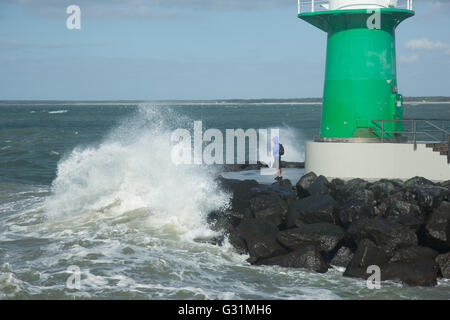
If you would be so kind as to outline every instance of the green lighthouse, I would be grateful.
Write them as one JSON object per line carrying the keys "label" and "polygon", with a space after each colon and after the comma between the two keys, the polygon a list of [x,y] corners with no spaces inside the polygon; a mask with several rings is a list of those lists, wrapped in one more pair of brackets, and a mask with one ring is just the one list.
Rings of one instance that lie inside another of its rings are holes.
{"label": "green lighthouse", "polygon": [[[400,8],[397,0],[339,0],[308,2],[309,12],[301,12],[301,1],[299,1],[299,18],[326,32],[328,36],[327,42],[326,66],[320,137],[324,140],[335,140],[353,138],[381,138],[380,124],[373,120],[402,120],[403,114],[403,97],[398,93],[396,69],[396,57],[395,34],[396,27],[404,20],[414,15],[412,8],[412,0],[403,0],[404,6]],[[400,136],[402,131],[402,123],[386,122],[383,129],[386,137]],[[317,5],[321,7],[320,11],[314,10]]]}

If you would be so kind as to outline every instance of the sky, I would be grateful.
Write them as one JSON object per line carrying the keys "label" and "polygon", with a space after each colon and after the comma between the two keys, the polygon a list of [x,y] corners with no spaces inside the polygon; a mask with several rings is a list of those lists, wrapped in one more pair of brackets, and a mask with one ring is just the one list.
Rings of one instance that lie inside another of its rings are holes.
{"label": "sky", "polygon": [[[297,1],[292,0],[51,0],[0,0],[0,100],[145,100],[322,97],[325,64],[326,33],[297,18]],[[397,63],[399,91],[406,96],[450,95],[450,0],[415,0],[416,16],[403,22],[397,29]],[[81,8],[81,30],[68,30],[66,8],[73,3]]]}

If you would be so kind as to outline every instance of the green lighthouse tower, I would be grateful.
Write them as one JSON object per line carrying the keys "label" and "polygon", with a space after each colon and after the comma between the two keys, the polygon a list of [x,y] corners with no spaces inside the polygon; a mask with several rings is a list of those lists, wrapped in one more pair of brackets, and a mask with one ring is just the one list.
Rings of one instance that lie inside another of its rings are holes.
{"label": "green lighthouse tower", "polygon": [[[301,12],[302,4],[299,0],[299,18],[326,32],[328,36],[327,41],[326,65],[320,137],[323,141],[356,138],[381,138],[380,124],[373,120],[401,120],[403,116],[403,99],[397,90],[395,31],[397,26],[404,20],[414,15],[412,8],[412,0],[403,0],[404,6],[400,7],[399,0],[339,0],[319,1],[308,1],[309,12]],[[400,136],[402,131],[402,123],[388,122],[384,126],[385,137]],[[320,11],[315,10],[316,5],[320,6]]]}

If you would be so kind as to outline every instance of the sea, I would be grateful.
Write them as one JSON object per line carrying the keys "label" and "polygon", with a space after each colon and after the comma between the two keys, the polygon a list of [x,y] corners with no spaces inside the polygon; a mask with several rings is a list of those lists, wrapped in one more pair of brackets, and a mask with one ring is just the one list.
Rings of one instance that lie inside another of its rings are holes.
{"label": "sea", "polygon": [[[217,166],[197,165],[179,165],[172,161],[174,130],[183,129],[194,136],[194,121],[201,121],[203,130],[214,129],[224,132],[228,129],[280,129],[280,140],[285,148],[285,161],[304,162],[304,142],[319,135],[321,104],[290,104],[202,103],[64,102],[26,101],[28,102],[0,102],[0,299],[317,299],[450,299],[450,280],[441,279],[436,287],[410,287],[394,282],[383,282],[381,289],[369,290],[365,281],[343,277],[343,268],[333,267],[326,274],[274,266],[254,266],[247,263],[248,256],[239,254],[226,241],[221,247],[197,240],[216,236],[206,222],[207,213],[227,206],[231,197],[219,189],[215,179],[220,172]],[[405,117],[450,119],[450,104],[416,104],[405,105]],[[255,179],[265,183],[273,182],[273,178],[256,171],[225,173],[229,177],[240,179]],[[292,169],[287,173],[293,184],[304,173],[301,169]]]}

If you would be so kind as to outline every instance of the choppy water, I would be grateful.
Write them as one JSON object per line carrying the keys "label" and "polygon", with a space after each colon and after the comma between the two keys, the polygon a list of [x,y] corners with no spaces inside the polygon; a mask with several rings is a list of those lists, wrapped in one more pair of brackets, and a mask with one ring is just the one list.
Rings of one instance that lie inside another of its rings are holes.
{"label": "choppy water", "polygon": [[[228,196],[218,191],[213,181],[214,173],[196,166],[175,167],[170,160],[170,134],[174,128],[192,129],[193,120],[202,120],[204,128],[281,128],[282,142],[285,146],[287,160],[303,161],[303,142],[317,134],[320,116],[320,105],[276,105],[264,106],[226,105],[196,106],[112,105],[90,106],[68,105],[31,105],[0,106],[0,299],[39,298],[65,299],[82,298],[167,299],[373,299],[377,298],[450,299],[450,281],[441,281],[436,288],[411,288],[392,283],[384,283],[381,290],[372,291],[367,289],[364,281],[342,277],[342,270],[334,269],[324,275],[303,270],[251,266],[245,260],[249,257],[236,254],[229,245],[218,247],[193,241],[197,237],[207,237],[214,234],[205,223],[205,214],[227,203]],[[450,117],[449,105],[420,105],[407,108],[410,117]],[[66,282],[72,274],[68,269],[75,266],[81,270],[81,289],[69,289]],[[252,173],[241,173],[243,178]]]}

